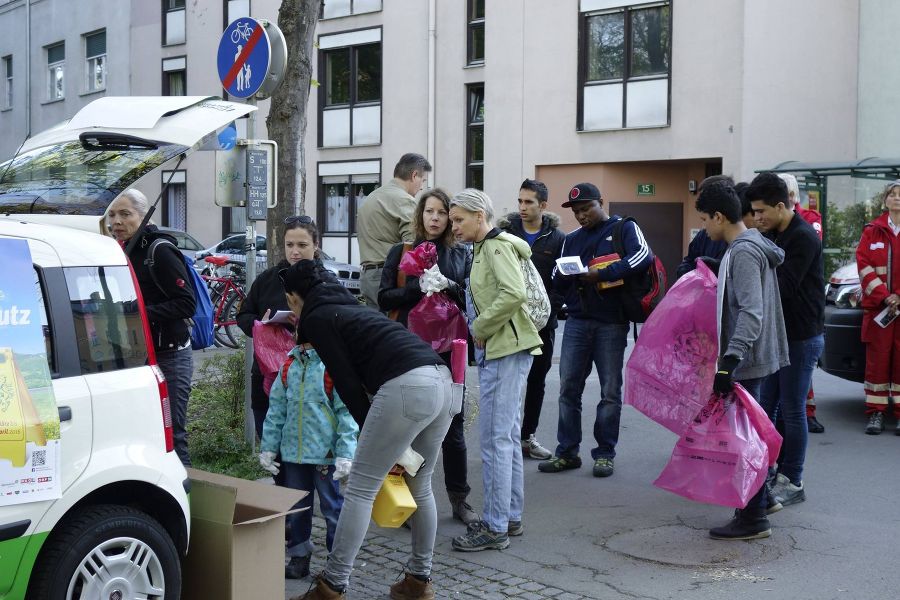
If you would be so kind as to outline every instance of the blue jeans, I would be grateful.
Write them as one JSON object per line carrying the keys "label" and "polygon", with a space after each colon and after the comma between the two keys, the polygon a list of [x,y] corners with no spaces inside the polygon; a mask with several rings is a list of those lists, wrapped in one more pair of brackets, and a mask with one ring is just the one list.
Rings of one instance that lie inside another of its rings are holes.
{"label": "blue jeans", "polygon": [[485,361],[479,369],[480,396],[478,417],[483,469],[483,487],[484,493],[483,518],[492,532],[507,532],[509,520],[521,521],[524,505],[524,482],[521,440],[521,416],[522,394],[533,358],[526,350],[504,357]]}
{"label": "blue jeans", "polygon": [[188,447],[188,438],[186,429],[187,419],[187,408],[190,395],[193,370],[192,349],[190,347],[180,350],[157,352],[157,361],[159,367],[166,379],[169,395],[173,427],[174,447],[175,451],[184,466],[191,466]]}
{"label": "blue jeans", "polygon": [[813,373],[824,347],[824,335],[818,335],[805,340],[788,341],[790,365],[783,368],[766,378],[762,386],[760,403],[773,421],[780,416],[784,424],[784,437],[781,457],[778,470],[792,481],[795,486],[801,483],[808,437],[808,429],[805,410],[807,393],[809,389]]}
{"label": "blue jeans", "polygon": [[556,457],[577,458],[582,437],[581,425],[582,397],[587,378],[591,372],[592,364],[596,366],[601,387],[601,399],[598,405],[594,425],[594,437],[598,446],[591,451],[592,458],[614,458],[618,437],[622,402],[623,360],[629,324],[611,324],[569,316],[566,322],[561,348],[559,414]]}
{"label": "blue jeans", "polygon": [[282,462],[283,486],[294,489],[307,491],[310,493],[295,504],[292,509],[307,508],[307,510],[289,515],[290,537],[286,554],[291,557],[303,557],[312,553],[314,546],[311,540],[313,497],[313,491],[317,492],[321,511],[326,522],[326,548],[331,552],[335,532],[344,499],[340,493],[338,482],[333,479],[334,465],[317,465]]}
{"label": "blue jeans", "polygon": [[410,446],[426,460],[415,477],[403,476],[418,507],[411,517],[412,539],[411,557],[406,567],[408,572],[426,578],[430,576],[437,528],[437,516],[431,484],[431,479],[441,446],[453,416],[460,412],[461,405],[452,403],[450,371],[445,365],[414,368],[384,383],[375,395],[360,434],[352,468],[345,488],[344,503],[338,522],[333,547],[324,570],[324,576],[332,587],[342,587],[348,584],[354,561],[364,540],[371,518],[373,502],[389,471],[403,452]]}

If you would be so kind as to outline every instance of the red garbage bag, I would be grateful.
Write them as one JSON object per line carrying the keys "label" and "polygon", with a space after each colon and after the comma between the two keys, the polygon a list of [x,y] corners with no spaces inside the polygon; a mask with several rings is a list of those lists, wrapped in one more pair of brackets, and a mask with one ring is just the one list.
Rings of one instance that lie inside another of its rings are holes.
{"label": "red garbage bag", "polygon": [[433,266],[437,261],[437,249],[434,243],[425,241],[402,255],[398,268],[408,276],[418,277],[422,275],[423,271]]}
{"label": "red garbage bag", "polygon": [[275,377],[287,358],[288,353],[296,344],[293,334],[286,328],[279,324],[264,324],[257,320],[253,326],[252,333],[255,358],[263,376],[263,390],[268,395]]}
{"label": "red garbage bag", "polygon": [[[769,457],[772,449],[776,459],[781,440],[767,416],[764,423],[758,418],[765,413],[742,387],[736,386],[736,392],[723,397],[713,394],[705,406],[678,440],[668,463],[653,485],[692,500],[742,509],[764,483],[770,464],[775,461]],[[764,431],[762,436],[758,427]]]}
{"label": "red garbage bag", "polygon": [[716,277],[703,262],[698,262],[696,269],[680,278],[668,292],[642,327],[633,351],[626,365],[624,403],[631,405],[653,420],[679,435],[687,428],[697,414],[706,404],[714,377],[718,350],[716,314]]}
{"label": "red garbage bag", "polygon": [[454,340],[467,338],[468,332],[467,322],[456,304],[442,292],[423,297],[415,307],[409,312],[407,321],[408,329],[430,344],[435,352],[442,353],[450,351]]}

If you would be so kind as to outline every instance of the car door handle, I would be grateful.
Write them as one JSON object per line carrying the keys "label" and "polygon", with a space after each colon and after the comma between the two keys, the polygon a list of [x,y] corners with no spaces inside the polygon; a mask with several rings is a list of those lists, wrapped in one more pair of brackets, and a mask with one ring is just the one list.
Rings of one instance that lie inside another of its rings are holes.
{"label": "car door handle", "polygon": [[58,407],[58,411],[59,417],[60,422],[72,420],[72,409],[68,406],[62,406]]}

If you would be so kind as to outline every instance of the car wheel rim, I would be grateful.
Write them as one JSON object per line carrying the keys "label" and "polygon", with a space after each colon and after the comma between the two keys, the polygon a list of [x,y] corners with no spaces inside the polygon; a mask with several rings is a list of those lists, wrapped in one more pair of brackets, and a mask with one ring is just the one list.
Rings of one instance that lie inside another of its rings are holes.
{"label": "car wheel rim", "polygon": [[129,537],[121,537],[104,541],[89,552],[79,564],[70,582],[66,596],[67,600],[98,599],[104,600],[149,599],[162,599],[165,595],[165,584],[162,565],[154,550],[143,541]]}

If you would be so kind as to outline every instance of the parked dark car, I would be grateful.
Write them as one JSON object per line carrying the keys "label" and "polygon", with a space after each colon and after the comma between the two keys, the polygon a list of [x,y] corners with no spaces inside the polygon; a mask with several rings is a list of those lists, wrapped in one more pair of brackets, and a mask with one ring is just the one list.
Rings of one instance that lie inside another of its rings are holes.
{"label": "parked dark car", "polygon": [[821,359],[821,368],[828,373],[841,378],[857,382],[863,382],[865,369],[865,346],[860,340],[863,315],[863,311],[860,306],[861,290],[856,263],[852,262],[838,269],[832,274],[826,287],[825,328],[825,347]]}

